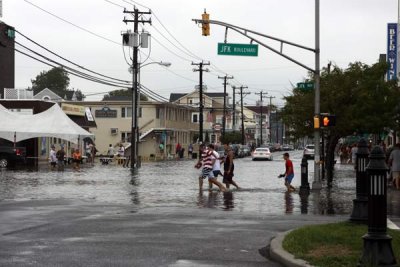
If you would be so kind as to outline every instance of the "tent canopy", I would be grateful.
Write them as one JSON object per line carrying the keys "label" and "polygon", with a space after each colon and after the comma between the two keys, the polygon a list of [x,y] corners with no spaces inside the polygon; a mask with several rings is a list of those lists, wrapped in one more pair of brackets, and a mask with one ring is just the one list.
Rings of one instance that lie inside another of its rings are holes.
{"label": "tent canopy", "polygon": [[61,109],[56,103],[52,107],[43,112],[32,115],[21,115],[8,111],[4,106],[0,105],[0,138],[8,140],[12,142],[15,140],[17,142],[31,138],[44,137],[51,137],[60,138],[71,142],[76,143],[86,137],[94,138],[94,135],[88,132],[72,121]]}

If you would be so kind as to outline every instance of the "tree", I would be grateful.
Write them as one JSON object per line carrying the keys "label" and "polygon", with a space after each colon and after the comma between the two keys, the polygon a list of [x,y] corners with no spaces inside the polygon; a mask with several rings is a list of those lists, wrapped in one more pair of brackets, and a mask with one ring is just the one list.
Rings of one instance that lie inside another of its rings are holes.
{"label": "tree", "polygon": [[36,78],[31,80],[32,84],[32,88],[35,95],[36,94],[46,88],[48,88],[58,95],[62,97],[65,95],[70,82],[68,75],[68,73],[64,71],[62,67],[55,67],[48,71],[42,71]]}
{"label": "tree", "polygon": [[239,132],[226,132],[225,135],[224,135],[220,137],[220,141],[223,143],[230,143],[234,144],[237,143],[241,143],[242,139],[241,133]]}
{"label": "tree", "polygon": [[[332,182],[334,159],[334,149],[341,137],[345,137],[354,133],[363,134],[367,133],[372,134],[378,134],[384,132],[387,127],[391,128],[396,127],[396,117],[399,117],[398,112],[398,105],[400,98],[400,94],[395,81],[385,81],[384,78],[387,68],[386,63],[378,63],[371,66],[358,62],[350,64],[348,68],[344,70],[336,66],[331,73],[328,69],[324,69],[321,73],[321,99],[320,103],[321,109],[321,113],[330,113],[336,115],[336,126],[323,130],[327,137],[327,141],[325,160],[328,173],[328,181]],[[285,97],[286,103],[282,111],[283,119],[285,123],[289,126],[291,134],[296,137],[312,136],[313,132],[314,100],[314,91],[306,91],[295,88],[292,95]]]}
{"label": "tree", "polygon": [[[115,90],[110,92],[103,97],[103,101],[107,100],[114,96],[129,96],[131,99],[132,95],[132,90],[130,89],[118,89],[120,90]],[[146,95],[142,94],[140,94],[140,101],[148,101],[148,97]]]}
{"label": "tree", "polygon": [[70,81],[68,74],[63,68],[59,67],[55,67],[48,71],[42,71],[38,76],[37,74],[36,79],[31,80],[32,84],[32,87],[34,95],[38,93],[42,90],[46,88],[50,89],[53,92],[63,98],[68,95],[67,99],[70,100],[69,98],[73,95],[74,91],[78,101],[82,101],[85,97],[83,93],[78,89],[68,89]]}

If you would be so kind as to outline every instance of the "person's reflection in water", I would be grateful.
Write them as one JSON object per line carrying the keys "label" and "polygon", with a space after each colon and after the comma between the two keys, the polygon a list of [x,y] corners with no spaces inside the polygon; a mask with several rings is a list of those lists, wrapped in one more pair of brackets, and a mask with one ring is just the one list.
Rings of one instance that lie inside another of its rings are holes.
{"label": "person's reflection in water", "polygon": [[200,190],[197,198],[197,206],[200,207],[205,207],[206,199],[206,195],[205,197],[202,190]]}
{"label": "person's reflection in water", "polygon": [[197,203],[198,207],[205,208],[215,208],[219,206],[220,204],[219,197],[218,199],[219,193],[220,192],[213,192],[215,191],[208,192],[208,197],[205,195],[204,194],[202,190],[198,192],[200,193],[199,194],[197,199]]}
{"label": "person's reflection in water", "polygon": [[218,197],[219,193],[217,192],[212,191],[208,193],[208,198],[207,207],[210,208],[214,208],[218,206],[219,204]]}
{"label": "person's reflection in water", "polygon": [[285,203],[286,213],[292,213],[293,211],[293,197],[291,193],[292,192],[285,192]]}
{"label": "person's reflection in water", "polygon": [[224,210],[232,210],[234,208],[233,193],[231,192],[224,192],[223,194],[224,198],[224,202],[223,200],[224,206]]}

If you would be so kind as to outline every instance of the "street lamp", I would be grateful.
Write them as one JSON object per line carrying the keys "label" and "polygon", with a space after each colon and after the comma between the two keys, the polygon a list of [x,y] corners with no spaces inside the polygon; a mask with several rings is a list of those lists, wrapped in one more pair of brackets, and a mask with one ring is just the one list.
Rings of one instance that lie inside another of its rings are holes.
{"label": "street lamp", "polygon": [[140,69],[148,65],[153,64],[157,64],[166,67],[172,66],[170,62],[165,62],[159,61],[161,62],[150,62],[142,65],[139,63],[135,67],[133,66],[129,68],[129,71],[133,73],[133,85],[132,108],[132,117],[131,140],[131,169],[135,168],[135,162],[137,167],[138,159],[138,144],[139,140],[138,121],[138,115],[140,96],[139,90],[140,86],[138,86],[140,83]]}

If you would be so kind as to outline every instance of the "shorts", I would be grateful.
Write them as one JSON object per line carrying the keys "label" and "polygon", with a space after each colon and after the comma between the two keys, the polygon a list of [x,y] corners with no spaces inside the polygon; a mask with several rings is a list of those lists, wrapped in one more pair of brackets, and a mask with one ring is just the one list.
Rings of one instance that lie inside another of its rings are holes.
{"label": "shorts", "polygon": [[218,176],[219,175],[223,176],[220,170],[215,170],[214,169],[213,174],[216,179]]}
{"label": "shorts", "polygon": [[294,177],[294,173],[287,175],[286,179],[285,180],[290,184]]}
{"label": "shorts", "polygon": [[204,179],[207,178],[211,179],[215,177],[214,176],[212,169],[207,168],[203,168],[200,176]]}
{"label": "shorts", "polygon": [[53,168],[54,167],[57,165],[57,162],[50,162],[50,164]]}
{"label": "shorts", "polygon": [[232,183],[233,176],[234,176],[233,172],[230,172],[228,175],[228,172],[224,172],[223,179],[223,183],[227,184],[228,183]]}

